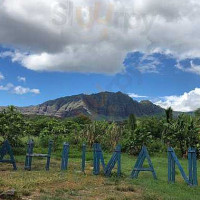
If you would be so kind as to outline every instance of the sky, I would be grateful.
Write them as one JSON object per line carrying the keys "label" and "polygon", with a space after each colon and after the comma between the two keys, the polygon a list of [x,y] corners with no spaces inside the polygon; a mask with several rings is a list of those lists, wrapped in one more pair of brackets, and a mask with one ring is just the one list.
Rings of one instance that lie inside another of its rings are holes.
{"label": "sky", "polygon": [[174,0],[78,0],[74,1],[66,0],[1,0],[0,5],[0,106],[12,105],[21,106],[35,105],[51,99],[83,93],[88,94],[106,91],[116,92],[120,91],[127,94],[135,100],[139,101],[147,99],[164,108],[172,107],[175,111],[193,111],[200,107],[200,17],[200,1],[194,0]]}

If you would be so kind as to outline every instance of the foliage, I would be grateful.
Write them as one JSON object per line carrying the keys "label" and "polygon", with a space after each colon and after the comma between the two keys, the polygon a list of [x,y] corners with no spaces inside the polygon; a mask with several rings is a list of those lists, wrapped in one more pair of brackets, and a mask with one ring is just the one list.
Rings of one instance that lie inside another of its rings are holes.
{"label": "foliage", "polygon": [[163,125],[162,120],[155,117],[144,117],[146,118],[142,118],[138,121],[136,129],[134,131],[128,127],[129,128],[124,129],[122,140],[123,147],[123,150],[127,151],[132,154],[138,154],[142,146],[143,145],[147,145],[149,148],[156,140],[160,140],[160,144],[161,142],[162,133]]}
{"label": "foliage", "polygon": [[120,143],[120,139],[122,136],[122,128],[119,124],[118,126],[114,121],[113,123],[109,124],[103,135],[101,144],[103,145],[105,149],[112,151],[114,150],[117,145],[118,144]]}
{"label": "foliage", "polygon": [[55,119],[52,119],[48,121],[45,128],[43,128],[40,134],[40,142],[44,148],[45,145],[47,147],[48,145],[48,143],[51,139],[53,142],[53,146],[55,150],[59,145],[61,141],[62,143],[62,137],[66,132],[66,128],[61,121],[59,121]]}
{"label": "foliage", "polygon": [[134,114],[131,114],[128,119],[128,127],[129,129],[134,131],[135,129],[137,124],[136,123],[136,118]]}
{"label": "foliage", "polygon": [[195,116],[198,118],[200,118],[200,108],[198,108],[195,112]]}
{"label": "foliage", "polygon": [[166,119],[167,123],[171,123],[169,122],[172,121],[173,117],[173,111],[171,107],[169,107],[169,108],[165,110],[166,115]]}
{"label": "foliage", "polygon": [[0,114],[0,136],[2,136],[4,140],[9,140],[10,144],[13,146],[20,146],[21,144],[19,137],[24,135],[25,126],[25,122],[23,116],[18,112],[14,106],[9,106],[8,108],[3,110]]}
{"label": "foliage", "polygon": [[200,129],[200,118],[197,111],[195,116],[191,116],[186,114],[180,114],[177,118],[173,118],[173,112],[171,108],[166,110],[166,118],[162,117],[147,117],[137,118],[133,115],[130,115],[126,121],[120,122],[96,121],[92,121],[86,116],[81,115],[75,118],[59,119],[57,118],[37,116],[24,116],[19,113],[16,108],[12,106],[0,112],[0,135],[2,139],[8,139],[13,147],[20,146],[22,142],[25,144],[26,141],[22,140],[22,137],[26,136],[26,139],[32,137],[39,138],[39,142],[42,147],[47,147],[49,140],[54,140],[54,150],[62,146],[62,142],[68,142],[72,145],[75,145],[79,147],[84,143],[91,149],[94,143],[101,143],[103,150],[112,151],[118,143],[122,145],[122,151],[137,155],[143,145],[146,145],[151,153],[161,152],[165,152],[168,145],[173,146],[177,151],[178,149],[183,157],[190,146],[195,147],[200,151],[200,139],[199,135]]}
{"label": "foliage", "polygon": [[89,148],[90,146],[91,148],[94,143],[100,143],[102,142],[102,138],[104,135],[108,127],[108,122],[95,121],[90,124],[85,126],[84,133],[83,137],[86,139],[89,146]]}
{"label": "foliage", "polygon": [[178,118],[171,123],[169,123],[165,124],[165,133],[164,138],[165,142],[172,146],[177,147],[180,149],[182,156],[185,155],[187,150],[190,146],[193,147],[199,148],[199,131],[196,125],[196,119],[190,116],[185,114],[182,114],[178,116]]}

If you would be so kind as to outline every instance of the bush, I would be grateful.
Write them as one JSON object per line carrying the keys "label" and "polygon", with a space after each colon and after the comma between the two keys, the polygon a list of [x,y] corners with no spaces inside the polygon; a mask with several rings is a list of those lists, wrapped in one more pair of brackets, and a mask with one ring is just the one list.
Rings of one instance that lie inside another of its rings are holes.
{"label": "bush", "polygon": [[159,153],[166,152],[167,148],[167,146],[163,144],[161,140],[159,139],[153,141],[151,141],[153,142],[149,144],[148,147],[148,151],[151,153]]}
{"label": "bush", "polygon": [[64,136],[60,135],[51,134],[51,135],[47,133],[49,132],[44,131],[40,134],[39,138],[39,142],[42,147],[47,148],[49,144],[49,141],[53,141],[53,149],[56,150],[60,147],[64,140]]}

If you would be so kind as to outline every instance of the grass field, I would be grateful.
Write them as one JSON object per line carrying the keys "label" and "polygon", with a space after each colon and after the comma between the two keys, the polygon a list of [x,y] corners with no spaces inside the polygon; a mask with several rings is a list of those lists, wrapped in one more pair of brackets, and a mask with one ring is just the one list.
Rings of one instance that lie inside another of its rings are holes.
{"label": "grass field", "polygon": [[[87,153],[86,173],[84,175],[80,170],[81,159],[80,161],[81,152],[70,149],[69,169],[65,172],[60,171],[60,151],[58,151],[52,155],[50,171],[46,172],[44,169],[45,165],[45,160],[41,159],[33,159],[33,167],[32,171],[24,171],[24,156],[16,156],[18,171],[12,171],[12,167],[6,164],[0,164],[0,192],[6,191],[10,189],[15,189],[17,193],[15,199],[24,199],[29,200],[33,199],[44,200],[67,200],[74,199],[93,200],[91,199],[100,200],[135,200],[139,199],[144,200],[156,200],[160,199],[167,200],[196,200],[200,199],[200,187],[189,187],[184,182],[178,170],[176,172],[176,184],[167,184],[167,156],[157,157],[152,157],[152,161],[158,177],[158,180],[154,181],[151,172],[141,172],[138,179],[131,179],[130,174],[137,158],[126,154],[122,154],[122,176],[117,179],[115,171],[111,177],[107,178],[102,174],[97,176],[92,175],[92,152]],[[187,172],[187,160],[180,160],[186,172]],[[104,154],[106,162],[108,161],[112,154]]]}

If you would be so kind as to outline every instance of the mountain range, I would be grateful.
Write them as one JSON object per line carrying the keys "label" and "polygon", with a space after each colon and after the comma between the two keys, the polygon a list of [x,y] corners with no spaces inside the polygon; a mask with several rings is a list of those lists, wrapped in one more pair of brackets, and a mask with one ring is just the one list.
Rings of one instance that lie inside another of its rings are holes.
{"label": "mountain range", "polygon": [[[99,93],[90,95],[82,94],[64,97],[53,100],[51,100],[35,106],[22,107],[18,107],[18,109],[22,114],[29,115],[41,115],[57,117],[61,118],[74,117],[82,114],[87,116],[95,120],[118,120],[116,121],[127,119],[130,114],[134,114],[138,117],[145,116],[161,115],[164,114],[164,109],[158,106],[147,100],[139,102],[134,100],[126,94],[119,92],[115,93],[111,92],[101,92]],[[1,109],[4,107],[0,107]]]}

